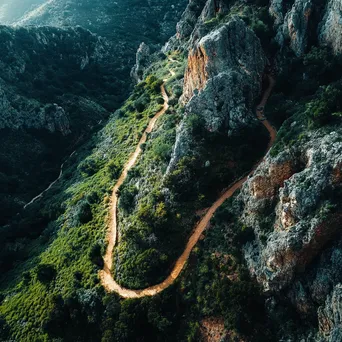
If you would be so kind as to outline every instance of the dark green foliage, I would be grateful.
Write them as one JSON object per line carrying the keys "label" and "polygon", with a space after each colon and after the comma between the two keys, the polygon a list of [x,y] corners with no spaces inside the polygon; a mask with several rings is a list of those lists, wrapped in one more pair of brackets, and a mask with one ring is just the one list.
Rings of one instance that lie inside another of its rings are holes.
{"label": "dark green foliage", "polygon": [[157,159],[161,159],[160,160],[165,162],[169,160],[171,156],[173,146],[171,144],[163,143],[154,146],[153,151]]}
{"label": "dark green foliage", "polygon": [[148,95],[144,95],[142,96],[134,102],[134,106],[136,110],[140,113],[144,111],[147,108],[149,101],[150,100]]}
{"label": "dark green foliage", "polygon": [[99,268],[103,267],[102,249],[100,245],[98,244],[94,244],[91,248],[89,255],[90,261],[99,267]]}
{"label": "dark green foliage", "polygon": [[303,57],[303,63],[307,77],[312,79],[316,79],[322,84],[326,84],[337,80],[342,77],[342,70],[341,72],[342,61],[340,56],[335,56],[331,50],[326,47],[317,47],[313,46],[311,50]]}
{"label": "dark green foliage", "polygon": [[316,129],[325,125],[334,125],[340,123],[341,101],[342,88],[341,83],[342,74],[341,71],[341,60],[340,56],[334,56],[332,52],[327,48],[317,47],[313,46],[310,51],[301,58],[294,57],[290,53],[287,57],[289,62],[277,78],[277,83],[274,93],[268,102],[267,111],[267,115],[276,127],[281,127],[278,133],[276,142],[271,151],[271,155],[275,156],[285,148],[291,148],[298,139],[303,139],[307,130]]}
{"label": "dark green foliage", "polygon": [[318,127],[327,124],[337,117],[342,116],[341,112],[342,110],[342,84],[336,84],[334,85],[324,86],[318,90],[316,94],[315,99],[306,104],[306,109],[305,113],[309,119],[309,124],[313,127]]}
{"label": "dark green foliage", "polygon": [[[235,197],[225,202],[215,215],[211,223],[211,228],[207,231],[205,240],[201,241],[195,250],[189,262],[190,266],[186,269],[184,277],[180,282],[186,307],[188,312],[187,317],[191,317],[197,322],[206,317],[222,317],[225,322],[225,328],[234,333],[240,338],[244,337],[247,341],[273,341],[272,333],[269,329],[267,320],[264,311],[264,299],[257,284],[250,278],[248,271],[244,266],[241,248],[246,241],[242,242],[241,235],[242,231],[248,230],[239,223],[239,204]],[[196,335],[195,322],[189,323],[188,336]]]}
{"label": "dark green foliage", "polygon": [[121,168],[119,164],[116,160],[111,160],[107,165],[107,171],[112,179],[117,179],[120,175]]}
{"label": "dark green foliage", "polygon": [[82,224],[84,224],[92,220],[92,214],[90,205],[88,201],[81,201],[78,206],[78,214],[77,212],[79,222]]}
{"label": "dark green foliage", "polygon": [[95,290],[84,290],[81,292],[73,293],[64,298],[59,295],[53,297],[53,309],[48,318],[43,324],[43,328],[50,338],[63,338],[64,341],[100,341],[99,326],[100,322],[98,319],[103,310],[101,300],[98,294]]}
{"label": "dark green foliage", "polygon": [[133,210],[134,206],[134,199],[138,192],[137,188],[134,186],[125,186],[120,189],[120,210],[121,208],[127,212],[131,212]]}
{"label": "dark green foliage", "polygon": [[36,271],[37,279],[41,282],[45,284],[49,283],[55,278],[57,273],[55,267],[52,265],[45,264],[41,264],[37,266]]}
{"label": "dark green foliage", "polygon": [[234,240],[236,242],[237,246],[241,246],[245,244],[254,240],[255,240],[255,236],[253,228],[251,227],[242,226],[238,233],[237,234]]}
{"label": "dark green foliage", "polygon": [[76,227],[87,223],[92,220],[92,214],[91,207],[88,201],[84,199],[82,200],[81,200],[73,207],[71,212],[69,226],[72,227]]}
{"label": "dark green foliage", "polygon": [[5,320],[0,314],[0,335],[2,339],[6,340],[10,338],[10,330]]}
{"label": "dark green foliage", "polygon": [[95,174],[100,168],[100,166],[96,159],[91,158],[87,158],[79,165],[79,169],[84,176],[91,176]]}

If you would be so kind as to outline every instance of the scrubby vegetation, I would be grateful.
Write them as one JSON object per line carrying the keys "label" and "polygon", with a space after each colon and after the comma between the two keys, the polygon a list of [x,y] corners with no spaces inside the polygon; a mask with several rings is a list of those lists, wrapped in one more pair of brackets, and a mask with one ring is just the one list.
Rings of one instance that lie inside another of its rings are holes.
{"label": "scrubby vegetation", "polygon": [[331,51],[325,47],[319,47],[313,46],[310,51],[301,58],[294,57],[293,55],[289,55],[290,63],[282,71],[277,78],[277,84],[274,93],[270,99],[267,109],[267,115],[276,127],[280,127],[278,134],[276,143],[272,149],[271,154],[275,156],[286,147],[290,147],[299,139],[304,139],[307,132],[311,130],[326,126],[332,126],[341,123],[341,104],[342,87],[341,58],[333,55]]}
{"label": "scrubby vegetation", "polygon": [[[196,213],[210,205],[222,190],[242,175],[251,169],[252,165],[262,156],[267,145],[267,132],[262,131],[257,135],[242,131],[238,136],[229,137],[223,132],[212,133],[206,130],[198,116],[194,115],[187,117],[185,125],[193,138],[190,155],[183,157],[172,170],[167,171],[176,137],[176,125],[184,115],[181,106],[171,106],[167,113],[160,121],[160,125],[144,147],[144,152],[138,163],[129,174],[120,192],[124,196],[120,198],[120,242],[115,251],[115,265],[114,278],[125,287],[138,289],[162,281],[170,271],[173,263],[183,250],[184,244],[199,217]],[[177,96],[178,83],[177,78],[172,78],[166,84],[172,98]],[[177,56],[171,55],[168,60],[173,61],[172,68],[183,68],[182,61],[176,62]],[[160,76],[164,77],[167,72],[160,63],[158,70]]]}
{"label": "scrubby vegetation", "polygon": [[[80,165],[76,168],[67,163],[64,176],[54,189],[44,197],[44,205],[37,216],[37,209],[43,202],[32,204],[22,215],[17,217],[17,223],[10,229],[3,227],[1,234],[3,248],[1,254],[2,270],[8,270],[15,264],[20,263],[20,267],[13,269],[2,280],[1,287],[6,300],[2,302],[1,311],[14,337],[19,340],[24,340],[29,333],[29,340],[43,340],[50,336],[58,336],[60,327],[70,332],[70,340],[76,336],[86,336],[86,331],[80,332],[83,325],[94,315],[86,312],[94,309],[92,303],[84,304],[102,297],[98,294],[98,282],[97,271],[102,265],[102,256],[105,248],[106,220],[108,201],[113,185],[129,155],[134,149],[150,118],[159,110],[160,82],[157,78],[151,76],[137,86],[132,95],[125,103],[123,107],[113,115],[108,125],[101,131],[84,147],[73,156],[73,165]],[[134,104],[144,98],[149,98],[143,111],[139,112]],[[69,315],[76,315],[80,315],[79,325],[74,322],[70,323],[63,321]],[[24,326],[19,322],[26,322]]]}
{"label": "scrubby vegetation", "polygon": [[[198,115],[188,115],[184,121],[184,129],[191,133],[190,152],[169,168],[176,137],[176,128],[186,114],[178,101],[182,93],[182,82],[187,56],[178,51],[164,56],[146,70],[143,81],[137,85],[124,105],[111,116],[108,124],[66,162],[63,175],[59,183],[44,197],[44,201],[35,203],[25,211],[20,211],[21,203],[11,208],[7,198],[15,191],[17,178],[4,172],[0,172],[0,182],[6,195],[0,199],[5,215],[0,227],[0,264],[3,274],[0,297],[0,338],[22,341],[136,341],[144,339],[151,341],[200,341],[202,320],[212,317],[222,318],[230,337],[251,341],[275,341],[278,332],[287,330],[292,324],[290,317],[281,317],[282,325],[271,324],[265,314],[265,299],[255,281],[249,277],[242,255],[242,246],[255,239],[253,228],[240,224],[241,205],[236,198],[230,199],[217,211],[205,236],[194,250],[182,275],[170,288],[155,297],[138,300],[122,300],[115,294],[106,294],[99,283],[98,271],[102,268],[111,192],[129,156],[133,151],[149,121],[163,106],[160,85],[167,78],[166,87],[170,100],[170,107],[142,147],[142,154],[119,191],[119,220],[120,242],[114,252],[113,277],[121,284],[129,288],[143,288],[163,280],[182,251],[190,232],[205,210],[227,186],[248,172],[264,153],[268,140],[266,130],[241,131],[239,135],[228,137],[225,131],[210,132],[204,128]],[[279,60],[281,66],[275,92],[267,106],[266,114],[279,130],[277,141],[271,151],[273,157],[305,136],[307,131],[323,126],[335,124],[341,120],[341,87],[340,61],[325,48],[312,47],[301,59],[289,54],[288,70]],[[263,0],[254,5],[232,6],[232,13],[244,19],[260,38],[272,62],[276,47],[268,38],[273,37],[272,24],[264,8],[266,4]],[[273,217],[271,213],[262,221],[259,239],[264,243],[267,233],[271,230]],[[218,16],[205,24],[207,30],[230,18]],[[82,77],[75,71],[73,82],[77,92],[82,92]],[[337,203],[327,203],[321,214],[326,216],[336,208]],[[43,94],[45,75],[42,83],[37,79],[35,87],[37,94]],[[109,110],[115,107],[110,99],[104,99],[103,107]],[[38,141],[27,145],[34,150],[41,148]],[[99,89],[86,95],[102,97]],[[18,212],[10,226],[5,223]]]}

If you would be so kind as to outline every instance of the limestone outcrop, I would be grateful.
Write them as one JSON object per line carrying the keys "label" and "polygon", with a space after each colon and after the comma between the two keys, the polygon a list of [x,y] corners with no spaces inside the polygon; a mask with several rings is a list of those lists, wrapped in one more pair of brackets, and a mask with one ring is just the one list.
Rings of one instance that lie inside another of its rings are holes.
{"label": "limestone outcrop", "polygon": [[329,0],[327,4],[324,16],[319,29],[319,40],[321,44],[330,46],[335,53],[342,53],[342,5],[341,1],[337,0]]}
{"label": "limestone outcrop", "polygon": [[[223,130],[227,134],[234,134],[239,128],[249,126],[256,122],[252,109],[255,101],[260,93],[262,77],[267,61],[259,40],[253,32],[245,24],[240,18],[233,18],[229,22],[214,30],[193,44],[188,57],[188,66],[185,72],[182,102],[185,106],[186,115],[196,114],[200,116],[206,129],[212,132]],[[171,164],[187,153],[186,149],[178,145],[187,145],[188,134],[179,129],[177,141],[174,151]]]}
{"label": "limestone outcrop", "polygon": [[[332,241],[338,232],[342,221],[342,214],[334,201],[334,194],[342,185],[339,177],[341,165],[342,144],[338,139],[340,132],[316,132],[309,135],[306,143],[299,142],[293,150],[284,151],[276,157],[268,156],[245,185],[240,195],[240,199],[244,205],[242,217],[243,222],[254,229],[257,239],[254,243],[248,244],[245,248],[245,256],[251,272],[255,275],[266,291],[277,292],[291,285],[296,273],[309,265],[312,261],[325,247],[327,243]],[[275,212],[271,219],[265,227],[265,220],[270,210]]]}
{"label": "limestone outcrop", "polygon": [[138,83],[142,81],[143,74],[145,69],[150,63],[150,59],[151,51],[148,45],[144,43],[141,43],[138,50],[137,49],[136,58],[136,62],[134,66],[131,71],[131,77],[133,78],[134,82]]}

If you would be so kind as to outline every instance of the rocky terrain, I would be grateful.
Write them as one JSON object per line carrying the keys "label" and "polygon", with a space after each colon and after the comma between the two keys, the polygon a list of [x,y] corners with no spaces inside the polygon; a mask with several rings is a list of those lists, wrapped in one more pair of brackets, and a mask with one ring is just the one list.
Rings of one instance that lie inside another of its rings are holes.
{"label": "rocky terrain", "polygon": [[[115,80],[118,76],[115,66],[111,60],[111,47],[109,43],[83,29],[31,28],[11,28],[3,26],[0,29],[0,48],[2,52],[0,59],[0,123],[1,137],[0,168],[2,184],[13,184],[9,187],[2,187],[2,220],[13,215],[45,185],[57,175],[57,171],[63,157],[72,152],[71,150],[79,140],[87,136],[98,123],[106,119],[121,102],[120,94],[109,84],[110,80]],[[107,95],[102,95],[105,88]],[[92,74],[94,78],[88,78]]]}
{"label": "rocky terrain", "polygon": [[[236,200],[241,211],[241,224],[252,229],[256,238],[244,246],[244,256],[250,273],[262,287],[270,303],[269,310],[280,310],[285,295],[289,299],[298,314],[303,318],[318,319],[317,332],[310,331],[301,335],[306,340],[338,341],[341,333],[338,306],[341,276],[338,268],[341,219],[341,132],[338,121],[329,126],[308,131],[302,117],[313,109],[304,100],[300,112],[282,129],[296,132],[290,147],[286,144],[281,152],[271,151],[245,185]],[[292,60],[306,56],[314,44],[329,49],[339,59],[339,42],[342,32],[340,25],[338,2],[317,3],[312,1],[296,1],[291,5],[282,1],[272,1],[268,10],[274,21],[273,38],[279,50],[275,53],[259,41],[263,36],[256,26],[245,18],[248,12],[243,6],[222,1],[192,1],[189,5],[177,27],[177,33],[164,48],[165,52],[179,47],[189,51],[187,68],[184,77],[183,95],[180,100],[186,115],[198,114],[204,127],[211,132],[223,131],[230,135],[246,126],[256,127],[252,110],[261,89],[263,74],[270,64],[281,74],[291,62],[283,57],[293,54]],[[172,172],[181,158],[196,151],[191,131],[185,118],[178,127],[176,140],[167,173]],[[238,17],[230,16],[233,8]],[[315,76],[305,75],[308,81]],[[281,92],[281,84],[275,92]]]}
{"label": "rocky terrain", "polygon": [[[341,274],[342,247],[341,228],[342,172],[342,81],[340,0],[255,1],[190,0],[176,27],[176,32],[160,51],[153,45],[164,40],[184,3],[130,2],[92,7],[95,16],[104,19],[98,23],[85,14],[90,3],[84,2],[78,9],[73,2],[49,1],[39,12],[26,12],[16,24],[47,23],[64,28],[1,28],[4,56],[0,58],[0,127],[11,143],[15,131],[31,134],[35,129],[69,142],[80,122],[86,120],[90,128],[116,108],[107,97],[119,69],[111,56],[125,39],[113,46],[113,36],[107,29],[117,34],[131,18],[132,6],[139,6],[144,23],[139,33],[139,22],[134,23],[129,48],[140,45],[131,74],[136,83],[131,95],[92,139],[76,151],[68,162],[59,187],[16,218],[15,224],[1,227],[4,249],[0,254],[0,264],[5,271],[1,281],[0,332],[6,339],[27,340],[131,341],[144,339],[154,341],[277,341],[336,342],[342,339]],[[117,193],[116,237],[118,241],[114,249],[112,277],[118,284],[134,293],[171,278],[170,288],[150,297],[126,300],[103,289],[98,274],[103,268],[113,187],[119,178],[125,180]],[[247,179],[234,196],[221,205],[187,260],[186,266],[178,278],[171,271],[194,227],[228,187],[243,177]],[[169,105],[141,146],[141,154],[124,178],[119,177],[149,122],[163,105],[160,88],[163,83],[168,95]],[[66,79],[57,79],[54,72],[73,69],[71,93],[59,92],[57,85]],[[269,136],[260,120],[273,125],[278,132],[275,142],[267,154]],[[76,114],[68,107],[76,102],[87,107]],[[65,28],[80,23],[105,38],[80,28]],[[163,20],[152,24],[150,19],[163,12]],[[121,15],[122,21],[106,16],[111,11]],[[27,88],[28,78],[33,85],[34,93]],[[39,58],[39,69],[33,68],[35,59]],[[159,32],[156,40],[152,40],[153,31]],[[6,189],[12,197],[13,189]]]}
{"label": "rocky terrain", "polygon": [[89,30],[99,35],[107,38],[115,43],[115,53],[117,62],[130,67],[132,64],[135,52],[142,41],[153,46],[164,43],[174,32],[176,23],[186,4],[186,0],[176,1],[147,1],[143,5],[134,0],[122,1],[116,1],[104,0],[95,2],[90,0],[77,1],[55,0],[31,2],[30,6],[19,5],[23,8],[21,17],[6,15],[14,11],[13,7],[19,8],[17,3],[13,2],[5,4],[3,18],[1,22],[8,25],[22,26],[35,25],[42,26],[69,27],[80,26]]}
{"label": "rocky terrain", "polygon": [[[16,189],[13,197],[13,187],[2,195],[3,217],[10,217],[17,213],[20,207],[42,190],[56,177],[63,158],[70,154],[75,146],[87,140],[89,132],[98,128],[98,124],[103,125],[110,114],[117,109],[127,95],[131,82],[129,75],[134,60],[136,49],[143,40],[152,45],[152,49],[164,42],[175,30],[175,24],[184,6],[181,2],[174,5],[169,2],[150,2],[141,7],[134,3],[102,1],[97,2],[87,1],[80,2],[60,1],[29,1],[20,2],[0,2],[0,22],[12,27],[0,26],[0,46],[2,53],[0,60],[0,128],[3,132],[1,140],[1,184],[7,182],[10,174],[10,182]],[[26,153],[14,136],[20,135],[30,153]],[[9,151],[22,156],[17,160],[9,162]],[[153,23],[150,16],[153,11]],[[38,166],[42,161],[44,166]]]}

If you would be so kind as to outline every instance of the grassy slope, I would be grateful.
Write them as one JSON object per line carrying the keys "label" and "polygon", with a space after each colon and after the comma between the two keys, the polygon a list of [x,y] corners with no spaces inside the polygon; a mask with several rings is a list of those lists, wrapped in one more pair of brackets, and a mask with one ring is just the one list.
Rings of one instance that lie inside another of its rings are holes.
{"label": "grassy slope", "polygon": [[[75,157],[80,164],[72,176],[67,170],[59,186],[59,190],[65,189],[57,197],[55,192],[49,193],[44,200],[44,211],[60,210],[60,215],[56,221],[48,241],[36,241],[31,243],[31,248],[27,248],[27,252],[33,251],[24,265],[20,265],[5,278],[1,285],[4,297],[1,307],[1,312],[13,332],[12,336],[18,340],[27,341],[47,340],[47,336],[41,329],[43,323],[48,317],[54,306],[54,296],[59,295],[66,296],[73,291],[75,287],[92,288],[98,284],[97,271],[99,267],[92,262],[98,263],[98,255],[91,257],[94,244],[103,250],[106,230],[106,217],[109,205],[108,199],[115,180],[129,155],[133,150],[149,119],[161,108],[156,99],[160,98],[158,82],[138,85],[121,110],[114,115],[107,126],[99,133],[87,147],[77,153]],[[36,268],[31,268],[36,264],[50,264],[54,266],[57,272],[56,278],[45,284],[38,280]],[[133,105],[137,99],[144,96],[148,98],[145,109],[139,114]],[[31,212],[39,207],[38,203],[35,207],[30,208]],[[27,273],[24,278],[22,273],[25,269]]]}

